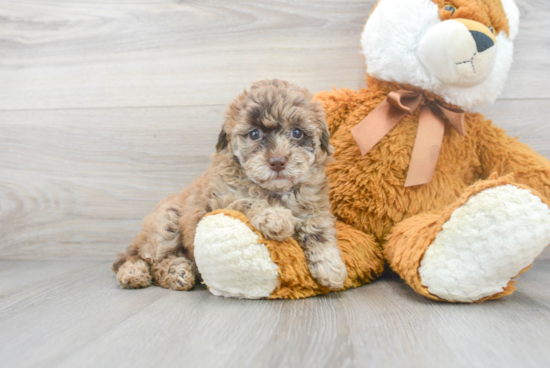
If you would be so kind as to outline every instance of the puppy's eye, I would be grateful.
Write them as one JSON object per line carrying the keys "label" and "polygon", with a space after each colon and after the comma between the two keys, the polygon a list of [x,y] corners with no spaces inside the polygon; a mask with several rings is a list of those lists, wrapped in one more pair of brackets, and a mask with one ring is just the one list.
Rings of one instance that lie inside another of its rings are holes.
{"label": "puppy's eye", "polygon": [[490,31],[494,34],[495,34],[495,31],[493,27],[489,25],[488,27]]}
{"label": "puppy's eye", "polygon": [[456,12],[457,8],[455,6],[448,4],[450,5],[445,5],[443,8],[443,10],[451,12],[451,14],[454,14]]}
{"label": "puppy's eye", "polygon": [[249,138],[252,140],[258,140],[261,136],[261,134],[259,130],[257,128],[249,133]]}
{"label": "puppy's eye", "polygon": [[294,128],[291,134],[293,138],[297,139],[301,139],[303,136],[303,131],[298,128]]}

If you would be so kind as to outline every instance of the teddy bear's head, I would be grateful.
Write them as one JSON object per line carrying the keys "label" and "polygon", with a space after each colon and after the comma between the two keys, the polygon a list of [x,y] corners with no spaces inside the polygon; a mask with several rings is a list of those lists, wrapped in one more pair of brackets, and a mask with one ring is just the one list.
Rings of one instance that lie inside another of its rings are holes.
{"label": "teddy bear's head", "polygon": [[468,110],[485,103],[494,101],[501,92],[513,58],[513,41],[518,31],[519,21],[519,11],[513,0],[379,0],[367,22],[362,35],[361,42],[367,66],[367,74],[377,79],[411,85],[435,93],[448,102]]}

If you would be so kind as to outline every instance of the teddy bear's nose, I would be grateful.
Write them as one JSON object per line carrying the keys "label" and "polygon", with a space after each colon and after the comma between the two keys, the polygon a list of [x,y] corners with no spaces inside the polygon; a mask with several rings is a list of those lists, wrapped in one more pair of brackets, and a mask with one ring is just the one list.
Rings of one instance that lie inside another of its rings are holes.
{"label": "teddy bear's nose", "polygon": [[493,46],[494,46],[494,42],[490,37],[483,33],[478,31],[470,31],[475,41],[477,49],[478,52],[482,52],[488,49]]}
{"label": "teddy bear's nose", "polygon": [[271,169],[277,172],[279,172],[285,169],[287,161],[288,160],[284,157],[273,157],[268,160]]}

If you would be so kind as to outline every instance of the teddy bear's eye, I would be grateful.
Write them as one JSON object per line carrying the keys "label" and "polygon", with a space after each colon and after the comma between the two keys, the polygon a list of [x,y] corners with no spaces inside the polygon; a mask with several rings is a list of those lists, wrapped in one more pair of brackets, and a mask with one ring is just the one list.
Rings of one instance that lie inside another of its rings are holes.
{"label": "teddy bear's eye", "polygon": [[495,34],[495,31],[493,27],[489,25],[488,27],[490,31],[494,34]]}
{"label": "teddy bear's eye", "polygon": [[249,136],[251,140],[257,140],[259,139],[261,135],[259,130],[257,128],[249,133]]}
{"label": "teddy bear's eye", "polygon": [[446,11],[452,12],[450,13],[453,14],[456,12],[457,8],[455,6],[451,5],[446,5],[442,8]]}

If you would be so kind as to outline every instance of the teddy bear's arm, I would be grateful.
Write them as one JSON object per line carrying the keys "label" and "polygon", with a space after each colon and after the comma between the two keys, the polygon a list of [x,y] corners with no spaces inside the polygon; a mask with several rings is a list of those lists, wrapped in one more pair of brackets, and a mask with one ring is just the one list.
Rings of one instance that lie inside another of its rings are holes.
{"label": "teddy bear's arm", "polygon": [[526,185],[542,194],[545,198],[550,199],[550,161],[540,155],[528,146],[507,135],[504,130],[497,127],[486,121],[482,124],[478,134],[479,140],[479,155],[482,167],[483,174],[483,178],[487,178],[494,172],[501,176],[513,173],[515,182]]}

